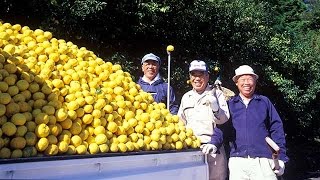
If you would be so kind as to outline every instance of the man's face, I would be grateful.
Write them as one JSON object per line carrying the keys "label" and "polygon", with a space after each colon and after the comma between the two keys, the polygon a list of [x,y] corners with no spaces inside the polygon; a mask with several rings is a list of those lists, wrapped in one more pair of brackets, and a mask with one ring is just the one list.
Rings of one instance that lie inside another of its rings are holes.
{"label": "man's face", "polygon": [[193,89],[195,89],[198,93],[202,93],[205,90],[209,80],[209,74],[207,72],[203,71],[191,71],[190,74],[190,79]]}
{"label": "man's face", "polygon": [[149,80],[153,80],[155,78],[159,71],[159,67],[160,67],[158,62],[153,60],[149,60],[145,61],[142,65],[142,70],[144,74],[144,76],[148,78]]}
{"label": "man's face", "polygon": [[251,98],[254,93],[256,85],[256,77],[252,75],[243,75],[239,77],[236,83],[236,87],[237,86],[240,93],[241,94],[245,97],[247,98]]}

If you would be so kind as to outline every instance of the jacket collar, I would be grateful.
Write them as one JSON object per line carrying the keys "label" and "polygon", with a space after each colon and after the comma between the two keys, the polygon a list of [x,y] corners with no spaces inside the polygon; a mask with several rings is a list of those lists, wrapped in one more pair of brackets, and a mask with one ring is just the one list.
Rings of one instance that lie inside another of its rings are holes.
{"label": "jacket collar", "polygon": [[159,74],[155,77],[159,76],[159,78],[155,79],[157,78],[153,79],[156,81],[152,81],[151,83],[149,83],[143,80],[143,77],[140,77],[138,81],[139,84],[148,85],[156,85],[160,84],[164,82],[160,75]]}
{"label": "jacket collar", "polygon": [[[238,95],[234,97],[231,99],[229,100],[235,103],[240,102],[238,101],[242,101],[242,99],[240,95],[238,93]],[[260,95],[256,94],[252,94],[254,95],[252,96],[251,100],[261,100],[261,99]]]}
{"label": "jacket collar", "polygon": [[188,96],[191,97],[192,96],[197,97],[201,97],[205,95],[210,91],[212,90],[211,86],[208,84],[206,87],[205,91],[203,93],[199,94],[193,89],[188,92]]}

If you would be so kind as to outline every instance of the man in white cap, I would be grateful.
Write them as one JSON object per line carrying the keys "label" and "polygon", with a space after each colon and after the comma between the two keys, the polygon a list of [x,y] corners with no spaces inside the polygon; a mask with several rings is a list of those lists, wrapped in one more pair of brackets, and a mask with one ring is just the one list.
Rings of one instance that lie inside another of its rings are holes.
{"label": "man in white cap", "polygon": [[[138,83],[145,92],[147,92],[151,93],[155,101],[155,102],[159,103],[161,102],[166,104],[167,98],[167,89],[168,85],[161,77],[159,73],[159,69],[161,64],[161,62],[160,58],[152,53],[150,53],[145,55],[142,59],[141,63],[142,67],[142,72],[144,73],[143,77],[139,77]],[[176,102],[175,98],[175,94],[172,87],[170,87],[170,105],[169,109],[171,114],[177,114],[178,110],[178,105]]]}
{"label": "man in white cap", "polygon": [[[220,127],[216,127],[220,133],[214,134],[212,140],[217,148],[221,143],[221,134],[228,141],[230,142],[230,147],[229,170],[230,174],[229,179],[232,180],[246,179],[251,180],[277,180],[277,176],[281,176],[284,172],[285,167],[284,163],[288,161],[285,145],[286,144],[282,121],[270,100],[265,96],[259,95],[255,93],[256,84],[259,77],[249,65],[243,65],[235,70],[235,74],[232,79],[238,88],[240,94],[228,100],[228,104],[231,116],[229,121]],[[272,138],[280,148],[279,161],[279,168],[274,170],[276,161],[272,160],[272,152],[268,146],[265,139],[267,137]],[[215,148],[209,148],[208,151]]]}
{"label": "man in white cap", "polygon": [[[222,124],[228,121],[229,115],[228,107],[224,96],[221,90],[212,87],[208,84],[209,80],[208,68],[205,62],[199,60],[195,60],[191,62],[189,69],[190,82],[191,82],[193,89],[183,95],[178,113],[178,115],[185,124],[187,128],[191,128],[196,136],[200,138],[202,144],[201,148],[204,153],[215,145],[210,144],[211,140],[211,136],[215,133],[214,131],[216,124]],[[219,149],[219,153],[216,153],[217,147],[213,153],[208,153],[209,179],[212,180],[225,180],[227,177],[227,160],[224,148],[222,145]]]}

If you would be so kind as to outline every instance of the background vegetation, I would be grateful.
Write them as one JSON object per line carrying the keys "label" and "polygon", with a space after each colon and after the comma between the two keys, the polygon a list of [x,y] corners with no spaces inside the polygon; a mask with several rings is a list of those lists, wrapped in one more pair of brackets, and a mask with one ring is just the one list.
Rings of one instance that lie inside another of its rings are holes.
{"label": "background vegetation", "polygon": [[[191,88],[187,84],[188,64],[194,59],[206,60],[212,69],[216,64],[221,68],[220,76],[224,86],[237,92],[235,86],[231,80],[235,70],[239,65],[246,64],[251,65],[260,76],[257,89],[259,93],[269,96],[274,103],[284,122],[288,145],[288,154],[291,159],[287,166],[286,179],[300,179],[313,176],[312,172],[320,173],[320,155],[320,123],[319,119],[320,103],[320,2],[316,0],[310,0],[306,2],[299,0],[172,0],[120,0],[116,1],[98,0],[2,0],[0,4],[0,19],[6,22],[28,26],[32,29],[39,28],[53,32],[55,37],[71,41],[80,46],[85,46],[107,61],[120,64],[137,79],[141,75],[140,66],[140,60],[144,54],[152,52],[163,58],[162,75],[166,78],[167,63],[166,46],[170,44],[175,45],[175,50],[172,55],[172,78],[171,83],[175,89],[179,100],[183,94]],[[217,75],[212,75],[213,82]]]}

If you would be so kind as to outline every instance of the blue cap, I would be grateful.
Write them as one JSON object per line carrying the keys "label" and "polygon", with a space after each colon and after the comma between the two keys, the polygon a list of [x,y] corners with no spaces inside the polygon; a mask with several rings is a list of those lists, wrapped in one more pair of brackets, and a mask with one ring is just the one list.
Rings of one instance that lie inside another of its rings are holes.
{"label": "blue cap", "polygon": [[157,61],[160,65],[161,61],[160,58],[152,53],[148,53],[150,54],[146,54],[142,59],[141,63],[142,65],[145,61],[150,60]]}

